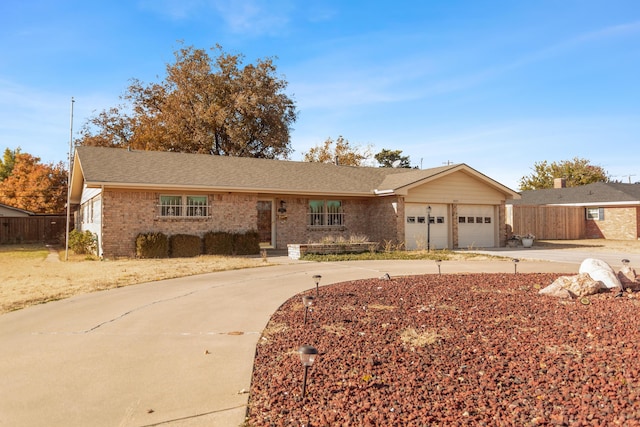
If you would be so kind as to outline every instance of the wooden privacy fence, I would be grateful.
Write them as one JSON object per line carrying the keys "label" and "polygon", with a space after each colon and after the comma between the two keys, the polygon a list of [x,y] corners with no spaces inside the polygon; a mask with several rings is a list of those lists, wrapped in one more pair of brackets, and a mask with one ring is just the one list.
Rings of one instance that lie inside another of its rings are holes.
{"label": "wooden privacy fence", "polygon": [[506,205],[506,218],[507,228],[511,228],[511,234],[523,235],[529,233],[535,235],[536,239],[565,240],[584,239],[586,234],[586,226],[584,208],[572,206],[539,206],[517,205]]}
{"label": "wooden privacy fence", "polygon": [[[41,242],[48,243],[59,243],[61,238],[63,243],[66,230],[66,216],[50,215],[38,215],[26,217],[0,217],[0,244],[33,243]],[[74,227],[72,222],[69,229]]]}

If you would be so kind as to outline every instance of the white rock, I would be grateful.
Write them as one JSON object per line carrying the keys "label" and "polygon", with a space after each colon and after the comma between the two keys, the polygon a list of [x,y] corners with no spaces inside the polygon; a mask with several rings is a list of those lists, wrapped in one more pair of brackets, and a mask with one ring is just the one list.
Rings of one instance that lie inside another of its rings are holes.
{"label": "white rock", "polygon": [[581,264],[579,268],[579,273],[588,273],[594,280],[601,281],[608,288],[621,288],[621,284],[615,272],[606,262],[597,259],[587,258]]}

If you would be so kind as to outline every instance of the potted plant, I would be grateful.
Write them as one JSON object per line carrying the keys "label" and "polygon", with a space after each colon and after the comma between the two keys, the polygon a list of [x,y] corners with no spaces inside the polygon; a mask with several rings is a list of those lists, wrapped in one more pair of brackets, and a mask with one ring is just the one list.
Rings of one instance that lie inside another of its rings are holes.
{"label": "potted plant", "polygon": [[527,235],[521,236],[521,239],[523,247],[527,248],[532,247],[535,237],[533,234],[529,233],[525,234]]}
{"label": "potted plant", "polygon": [[508,247],[517,247],[520,242],[520,236],[516,235],[510,235],[512,236],[507,239],[506,243]]}

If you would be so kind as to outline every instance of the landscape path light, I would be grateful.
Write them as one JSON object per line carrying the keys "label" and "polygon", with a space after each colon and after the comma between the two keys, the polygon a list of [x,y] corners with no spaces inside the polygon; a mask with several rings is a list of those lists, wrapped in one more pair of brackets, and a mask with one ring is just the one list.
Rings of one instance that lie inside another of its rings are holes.
{"label": "landscape path light", "polygon": [[302,390],[302,399],[304,399],[306,394],[306,386],[307,380],[308,370],[313,364],[318,353],[317,349],[312,346],[308,345],[303,345],[298,350],[301,362],[304,367],[304,372]]}
{"label": "landscape path light", "polygon": [[438,269],[438,274],[441,275],[441,264],[442,260],[440,259],[436,259],[435,261],[437,265]]}
{"label": "landscape path light", "polygon": [[622,259],[621,261],[625,267],[629,265],[630,261],[629,259]]}
{"label": "landscape path light", "polygon": [[319,284],[322,277],[321,275],[314,275],[312,276],[316,286],[316,298],[319,294]]}
{"label": "landscape path light", "polygon": [[314,298],[315,297],[311,296],[307,295],[302,297],[302,301],[304,306],[305,311],[304,318],[304,324],[308,323],[307,322],[307,318],[308,312],[313,304]]}
{"label": "landscape path light", "polygon": [[520,260],[516,258],[513,258],[512,261],[514,264],[514,274],[517,274],[517,266]]}

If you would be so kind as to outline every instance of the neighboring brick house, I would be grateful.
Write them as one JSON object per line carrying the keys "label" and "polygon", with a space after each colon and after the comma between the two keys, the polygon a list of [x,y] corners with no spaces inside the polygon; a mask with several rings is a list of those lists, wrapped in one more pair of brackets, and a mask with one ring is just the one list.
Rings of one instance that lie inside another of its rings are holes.
{"label": "neighboring brick house", "polygon": [[135,238],[139,233],[162,232],[168,235],[180,233],[202,235],[210,231],[244,232],[257,229],[263,248],[287,249],[287,244],[317,241],[328,235],[348,238],[353,235],[367,236],[370,241],[404,243],[408,249],[427,247],[427,229],[430,248],[486,247],[503,246],[506,238],[504,209],[506,200],[519,197],[517,193],[464,164],[450,165],[424,170],[341,166],[330,164],[164,152],[144,151],[98,147],[78,147],[75,154],[71,184],[71,203],[76,206],[76,224],[80,230],[89,230],[97,235],[100,255],[107,257],[135,257]]}
{"label": "neighboring brick house", "polygon": [[[526,217],[528,212],[535,212],[535,207],[544,207],[557,210],[564,209],[565,218],[570,218],[565,225],[566,230],[574,230],[573,235],[558,236],[550,236],[549,229],[557,226],[557,222],[545,221],[535,218],[535,214],[530,215],[531,230],[536,234],[533,229],[538,227],[537,234],[538,238],[601,238],[619,240],[637,240],[640,236],[640,184],[608,183],[601,182],[575,187],[565,187],[563,179],[556,179],[553,189],[522,191],[520,199],[507,201],[510,206],[507,207],[507,223],[512,224],[518,220],[512,222],[516,209],[520,209],[519,216]],[[528,232],[525,230],[513,230],[517,233]]]}

